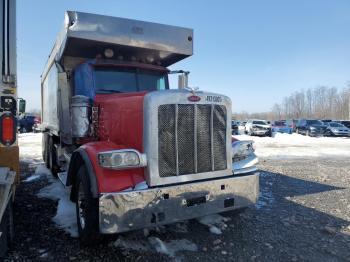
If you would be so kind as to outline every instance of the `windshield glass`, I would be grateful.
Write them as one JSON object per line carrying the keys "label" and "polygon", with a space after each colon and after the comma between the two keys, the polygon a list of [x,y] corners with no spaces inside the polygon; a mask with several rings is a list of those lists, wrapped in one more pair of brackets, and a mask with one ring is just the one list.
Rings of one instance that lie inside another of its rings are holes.
{"label": "windshield glass", "polygon": [[147,70],[136,68],[108,67],[95,67],[94,74],[94,78],[96,93],[121,93],[128,92],[147,91],[151,91],[168,89],[168,81],[166,72],[162,72],[151,70]]}
{"label": "windshield glass", "polygon": [[317,120],[307,120],[307,124],[312,125],[323,125],[323,123],[321,121]]}
{"label": "windshield glass", "polygon": [[263,125],[267,125],[267,122],[263,121],[253,121],[253,124]]}
{"label": "windshield glass", "polygon": [[337,123],[329,123],[329,126],[334,127],[345,127],[341,124]]}

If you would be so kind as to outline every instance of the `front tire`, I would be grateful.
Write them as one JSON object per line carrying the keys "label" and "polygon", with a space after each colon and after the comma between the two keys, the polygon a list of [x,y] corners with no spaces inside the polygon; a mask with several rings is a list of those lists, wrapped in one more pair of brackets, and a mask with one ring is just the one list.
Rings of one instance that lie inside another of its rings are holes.
{"label": "front tire", "polygon": [[85,166],[80,166],[77,176],[75,188],[76,212],[77,223],[78,227],[79,236],[81,244],[86,246],[95,244],[99,242],[100,238],[98,219],[98,198],[93,198],[90,188],[90,183]]}

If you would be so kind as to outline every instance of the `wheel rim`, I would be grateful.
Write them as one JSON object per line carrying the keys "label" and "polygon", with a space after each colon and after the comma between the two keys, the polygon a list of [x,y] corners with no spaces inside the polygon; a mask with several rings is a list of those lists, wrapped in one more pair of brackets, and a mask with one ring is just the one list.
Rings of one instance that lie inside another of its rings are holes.
{"label": "wheel rim", "polygon": [[83,230],[85,227],[85,215],[86,202],[85,195],[83,191],[83,186],[81,182],[79,186],[78,199],[78,215],[81,227]]}

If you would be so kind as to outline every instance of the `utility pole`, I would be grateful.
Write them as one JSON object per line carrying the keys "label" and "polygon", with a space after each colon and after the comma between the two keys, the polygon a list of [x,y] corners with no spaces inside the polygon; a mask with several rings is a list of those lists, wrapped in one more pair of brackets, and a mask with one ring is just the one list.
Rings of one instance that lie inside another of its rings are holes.
{"label": "utility pole", "polygon": [[348,113],[348,120],[350,120],[350,88],[348,91],[348,106],[349,104]]}

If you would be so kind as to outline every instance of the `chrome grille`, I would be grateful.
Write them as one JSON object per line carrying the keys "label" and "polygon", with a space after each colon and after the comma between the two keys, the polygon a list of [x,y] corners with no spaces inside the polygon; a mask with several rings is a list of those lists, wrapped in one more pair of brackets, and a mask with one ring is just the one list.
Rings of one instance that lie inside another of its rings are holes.
{"label": "chrome grille", "polygon": [[159,173],[160,177],[167,177],[215,171],[227,169],[226,142],[227,114],[225,106],[217,105],[170,104],[167,105],[162,105],[158,107],[158,147]]}

